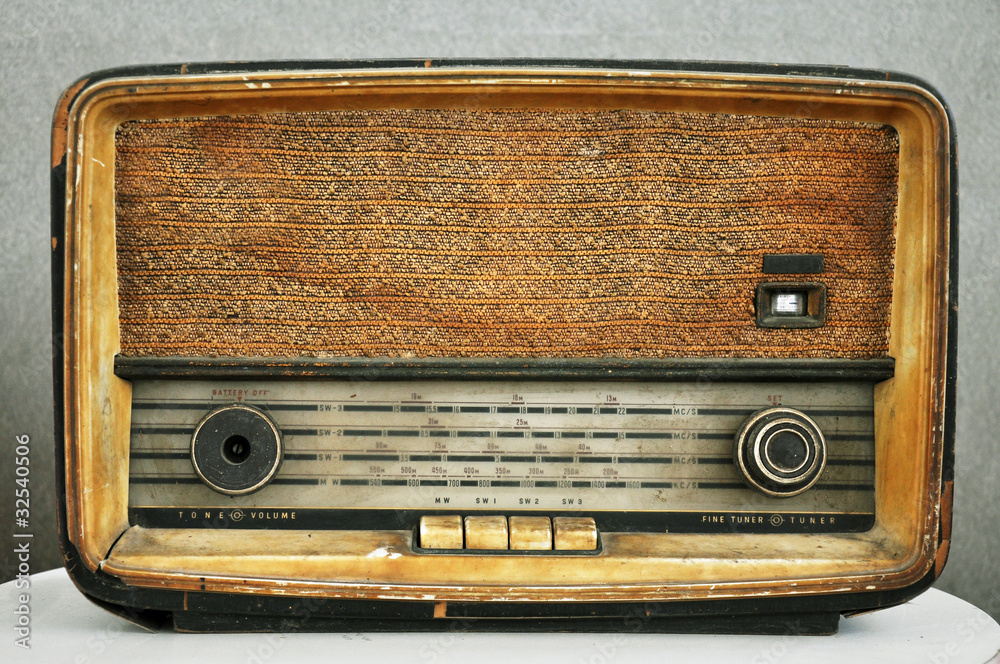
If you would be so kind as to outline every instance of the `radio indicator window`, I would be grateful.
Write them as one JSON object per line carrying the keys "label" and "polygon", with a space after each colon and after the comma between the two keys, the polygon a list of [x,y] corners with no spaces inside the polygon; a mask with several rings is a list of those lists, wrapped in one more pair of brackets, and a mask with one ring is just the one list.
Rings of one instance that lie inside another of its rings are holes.
{"label": "radio indicator window", "polygon": [[816,328],[824,326],[826,322],[826,311],[827,289],[824,283],[766,282],[758,285],[755,298],[756,302],[756,323],[761,328]]}
{"label": "radio indicator window", "polygon": [[801,291],[799,292],[775,293],[772,299],[772,314],[782,316],[801,316],[806,314],[807,294]]}

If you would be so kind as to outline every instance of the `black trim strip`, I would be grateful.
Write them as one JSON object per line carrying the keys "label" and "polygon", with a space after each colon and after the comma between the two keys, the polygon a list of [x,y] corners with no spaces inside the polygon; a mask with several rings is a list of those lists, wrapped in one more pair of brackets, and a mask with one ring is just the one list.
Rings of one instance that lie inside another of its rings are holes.
{"label": "black trim strip", "polygon": [[672,457],[654,457],[632,456],[619,456],[617,459],[617,463],[622,464],[628,463],[643,464],[672,464],[673,460]]}
{"label": "black trim strip", "polygon": [[[132,404],[133,410],[209,410],[230,403],[222,401],[173,402],[169,401],[157,401],[135,400]],[[314,412],[319,410],[319,404],[271,403],[264,403],[254,402],[258,407],[272,411],[287,411]]]}
{"label": "black trim strip", "polygon": [[130,428],[130,434],[135,435],[192,435],[194,431],[194,427],[175,427],[151,425],[137,425]]}
{"label": "black trim strip", "polygon": [[155,477],[142,477],[130,476],[129,481],[130,484],[201,484],[201,480],[196,477],[163,477],[159,476]]}
{"label": "black trim strip", "polygon": [[[129,509],[130,523],[145,527],[184,528],[200,528],[338,530],[362,528],[376,530],[411,530],[422,516],[445,514],[474,515],[479,514],[498,514],[508,516],[587,516],[595,519],[599,532],[758,533],[855,532],[867,530],[874,524],[874,514],[850,514],[831,512],[804,513],[763,511],[754,512],[700,511],[691,512],[669,511],[664,512],[563,510],[540,511],[481,509],[429,509],[425,510],[296,508],[292,507],[268,508],[196,507],[133,507]],[[237,511],[237,519],[230,518]]]}
{"label": "black trim strip", "polygon": [[274,411],[318,411],[319,405],[314,404],[275,403],[277,404],[265,404],[260,407]]}
{"label": "black trim strip", "polygon": [[[328,359],[290,358],[127,357],[115,357],[115,375],[127,379],[274,379],[278,378],[396,380],[437,379],[471,380],[494,379],[570,380],[709,381],[881,381],[894,376],[894,360],[890,358],[866,360],[806,359],[727,359],[705,358],[655,359],[557,358],[366,358],[352,357]],[[371,408],[373,412],[389,412],[391,407],[359,406],[344,407],[346,411]]]}
{"label": "black trim strip", "polygon": [[393,406],[391,405],[352,404],[344,404],[342,407],[343,412],[393,412]]}
{"label": "black trim strip", "polygon": [[[130,453],[130,458],[134,460],[143,459],[169,459],[190,460],[191,456],[190,452],[156,452],[134,451]],[[312,459],[316,455],[308,455]],[[290,455],[285,455],[286,460]]]}
{"label": "black trim strip", "polygon": [[828,466],[836,465],[837,466],[848,466],[871,467],[875,467],[875,462],[874,458],[864,459],[842,459],[828,458],[826,462]]}

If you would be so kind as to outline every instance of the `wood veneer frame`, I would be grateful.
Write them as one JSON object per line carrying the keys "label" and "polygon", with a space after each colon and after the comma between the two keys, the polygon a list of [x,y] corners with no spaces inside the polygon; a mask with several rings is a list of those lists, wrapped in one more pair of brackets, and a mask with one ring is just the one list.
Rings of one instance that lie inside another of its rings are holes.
{"label": "wood veneer frame", "polygon": [[[543,67],[530,65],[507,67],[463,65],[447,68],[406,68],[114,76],[68,90],[56,114],[52,166],[65,165],[65,238],[52,238],[65,269],[61,285],[65,363],[55,368],[62,386],[65,490],[63,533],[87,573],[109,575],[133,587],[344,598],[452,601],[646,601],[881,592],[908,587],[941,570],[950,538],[950,483],[942,483],[948,431],[946,414],[951,296],[951,137],[948,114],[939,98],[916,83],[782,73]],[[393,531],[196,531],[129,527],[127,516],[130,383],[113,374],[118,338],[114,234],[114,132],[119,123],[134,119],[246,113],[313,111],[390,106],[413,108],[582,106],[805,117],[883,123],[896,127],[900,140],[898,219],[889,351],[896,360],[896,375],[876,388],[876,526],[865,534],[705,535],[603,533],[604,555],[589,558],[415,555],[410,549],[410,533]]]}

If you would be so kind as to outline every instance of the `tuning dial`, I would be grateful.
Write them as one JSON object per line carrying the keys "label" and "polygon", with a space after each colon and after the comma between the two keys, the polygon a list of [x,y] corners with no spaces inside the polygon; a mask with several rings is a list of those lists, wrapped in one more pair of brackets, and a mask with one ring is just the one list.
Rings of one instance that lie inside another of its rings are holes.
{"label": "tuning dial", "polygon": [[815,484],[825,468],[826,456],[826,445],[822,431],[814,421],[802,412],[789,408],[776,407],[763,410],[752,415],[745,421],[736,434],[734,448],[734,462],[743,479],[749,486],[766,495],[774,497],[790,497],[804,492]]}

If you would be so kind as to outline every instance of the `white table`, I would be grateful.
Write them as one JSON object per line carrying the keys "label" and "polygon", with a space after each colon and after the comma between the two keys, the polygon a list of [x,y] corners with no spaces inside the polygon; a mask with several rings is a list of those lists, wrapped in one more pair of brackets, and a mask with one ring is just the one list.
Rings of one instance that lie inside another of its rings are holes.
{"label": "white table", "polygon": [[157,662],[239,663],[243,664],[383,662],[426,664],[485,664],[489,662],[603,664],[614,662],[673,662],[773,664],[787,662],[871,664],[882,662],[944,664],[1000,662],[1000,626],[981,610],[944,592],[932,589],[904,606],[841,620],[839,634],[832,636],[724,636],[653,634],[355,633],[230,634],[208,635],[177,634],[171,631],[149,633],[120,620],[88,602],[60,568],[30,577],[30,651],[15,646],[14,613],[20,592],[12,582],[0,586],[0,663],[39,662],[153,664]]}

